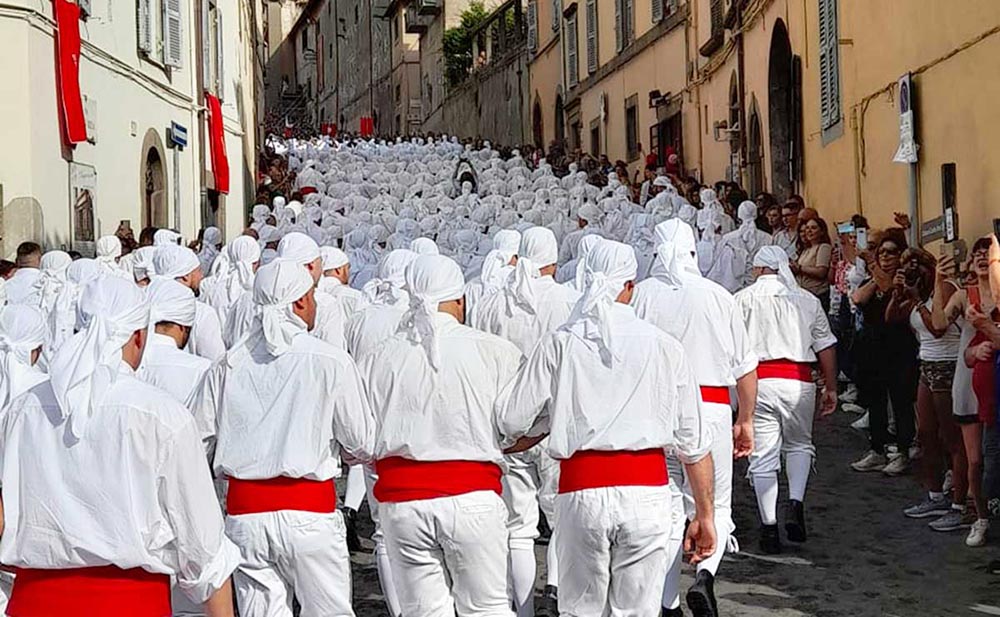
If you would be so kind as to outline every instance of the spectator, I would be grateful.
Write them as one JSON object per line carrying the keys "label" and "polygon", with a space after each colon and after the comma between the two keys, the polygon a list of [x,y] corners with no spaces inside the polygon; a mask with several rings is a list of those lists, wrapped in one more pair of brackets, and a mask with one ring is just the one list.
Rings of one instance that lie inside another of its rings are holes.
{"label": "spectator", "polygon": [[823,219],[817,218],[802,221],[799,225],[797,247],[798,259],[790,264],[800,286],[818,297],[826,314],[830,309],[830,286],[829,277],[832,254],[832,246],[827,225]]}
{"label": "spectator", "polygon": [[789,201],[782,206],[781,213],[781,228],[772,233],[774,244],[784,249],[789,257],[790,261],[794,261],[797,256],[796,248],[798,224],[798,217],[801,207],[797,202]]}

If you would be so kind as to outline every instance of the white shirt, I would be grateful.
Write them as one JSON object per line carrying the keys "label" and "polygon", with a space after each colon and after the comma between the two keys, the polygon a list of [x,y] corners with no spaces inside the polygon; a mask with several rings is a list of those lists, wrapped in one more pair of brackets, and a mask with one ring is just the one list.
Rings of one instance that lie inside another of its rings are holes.
{"label": "white shirt", "polygon": [[772,235],[773,244],[784,249],[790,261],[794,261],[797,257],[796,234],[795,230],[784,229],[776,232]]}
{"label": "white shirt", "polygon": [[187,346],[187,351],[198,356],[205,358],[213,362],[222,357],[226,351],[226,347],[222,337],[222,327],[218,316],[214,309],[199,300],[196,304],[196,312],[195,319]]}
{"label": "white shirt", "polygon": [[[919,341],[919,359],[928,362],[955,362],[959,356],[961,336],[961,326],[956,323],[950,324],[940,338],[936,337],[927,327],[917,307],[910,313],[910,324]],[[922,306],[930,311],[932,307],[932,299],[928,299]]]}
{"label": "white shirt", "polygon": [[340,350],[347,350],[346,337],[346,329],[350,314],[347,310],[347,306],[329,294],[317,290],[315,294],[316,306],[316,317],[315,326],[310,334]]}
{"label": "white shirt", "polygon": [[47,380],[13,403],[4,415],[1,446],[5,528],[0,545],[0,562],[15,567],[58,569],[113,565],[123,569],[140,568],[150,572],[172,575],[193,601],[201,603],[223,585],[240,561],[239,549],[224,535],[223,520],[194,421],[187,410],[166,393],[135,378],[123,362],[120,375],[96,407],[81,441],[67,446],[67,424],[61,419],[52,388]]}
{"label": "white shirt", "polygon": [[459,324],[455,318],[445,313],[437,313],[433,316],[440,350],[440,367],[436,372],[431,366],[425,349],[408,341],[404,333],[397,334],[384,342],[373,352],[363,357],[360,362],[372,408],[379,420],[379,430],[375,448],[376,459],[398,456],[417,461],[480,461],[500,463],[503,457],[493,426],[493,408],[502,390],[515,375],[520,361],[520,353],[512,344],[500,338]]}
{"label": "white shirt", "polygon": [[616,340],[621,341],[622,357],[608,368],[597,351],[568,331],[558,330],[543,337],[520,372],[505,405],[497,410],[497,425],[507,447],[523,436],[538,436],[549,432],[548,451],[553,458],[565,459],[582,450],[633,451],[657,448],[673,448],[684,463],[695,463],[711,451],[711,429],[701,421],[700,391],[681,344],[659,329],[637,318],[632,307],[614,303],[610,324]]}
{"label": "white shirt", "polygon": [[736,305],[741,309],[752,347],[759,361],[786,359],[793,362],[808,363],[816,361],[816,353],[836,344],[837,340],[831,331],[829,321],[817,297],[802,288],[789,289],[774,275],[763,275],[751,286],[735,294]]}
{"label": "white shirt", "polygon": [[141,364],[136,374],[138,378],[167,392],[187,407],[191,406],[195,394],[211,364],[209,360],[179,349],[174,339],[150,329]]}
{"label": "white shirt", "polygon": [[742,315],[731,294],[719,285],[709,280],[691,275],[684,277],[684,287],[674,287],[655,277],[643,281],[636,286],[632,300],[637,315],[670,335],[682,344],[696,380],[700,386],[733,386],[739,378],[753,371],[757,365],[756,353],[751,346]]}
{"label": "white shirt", "polygon": [[[519,306],[514,304],[509,291],[505,289],[485,300],[476,312],[476,327],[501,337],[513,343],[525,357],[529,355],[536,344],[544,335],[554,330],[566,322],[580,294],[570,287],[556,283],[552,276],[543,276],[531,281],[537,298],[536,314],[531,314]],[[508,316],[508,304],[512,313]]]}
{"label": "white shirt", "polygon": [[231,306],[229,310],[223,339],[226,346],[231,348],[244,336],[248,333],[259,310],[257,306],[253,301],[252,291],[248,290],[241,294]]}
{"label": "white shirt", "polygon": [[340,282],[336,277],[325,276],[320,279],[317,288],[318,292],[325,293],[343,305],[348,316],[352,315],[367,304],[367,300],[362,292]]}
{"label": "white shirt", "polygon": [[341,449],[359,461],[370,460],[376,424],[364,396],[360,376],[349,355],[304,332],[294,337],[289,351],[276,358],[268,353],[263,338],[248,354],[241,346],[229,352],[224,360],[212,366],[196,398],[194,413],[205,441],[216,441],[214,460],[216,474],[250,480],[286,477],[326,481],[340,474]]}
{"label": "white shirt", "polygon": [[13,305],[22,304],[24,305],[39,306],[41,301],[40,291],[35,286],[40,276],[40,270],[36,268],[21,267],[17,269],[11,277],[6,282],[7,304]]}
{"label": "white shirt", "polygon": [[360,361],[363,357],[377,348],[382,342],[391,337],[397,332],[401,319],[408,309],[408,305],[402,301],[396,304],[375,304],[367,306],[351,318],[348,324],[346,337],[348,351],[356,361]]}

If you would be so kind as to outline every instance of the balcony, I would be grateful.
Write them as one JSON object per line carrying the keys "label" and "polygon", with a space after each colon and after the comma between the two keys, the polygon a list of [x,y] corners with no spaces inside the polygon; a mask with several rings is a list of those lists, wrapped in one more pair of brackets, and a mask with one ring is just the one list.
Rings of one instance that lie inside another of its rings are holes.
{"label": "balcony", "polygon": [[416,3],[419,14],[425,16],[433,16],[439,14],[442,8],[443,0],[413,0],[411,6]]}

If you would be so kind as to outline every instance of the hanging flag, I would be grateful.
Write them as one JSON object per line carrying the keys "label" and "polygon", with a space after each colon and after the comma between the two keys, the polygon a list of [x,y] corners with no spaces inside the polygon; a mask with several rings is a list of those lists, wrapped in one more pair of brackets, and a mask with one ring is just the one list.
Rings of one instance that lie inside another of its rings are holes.
{"label": "hanging flag", "polygon": [[206,91],[205,96],[208,112],[208,123],[210,150],[215,188],[218,193],[229,194],[229,166],[226,151],[223,121],[221,109],[221,104],[218,98]]}
{"label": "hanging flag", "polygon": [[70,0],[53,0],[54,15],[56,23],[56,38],[58,53],[58,60],[57,64],[60,104],[67,143],[73,145],[87,140],[87,131],[79,80],[79,73],[81,42],[79,25],[80,9],[76,3]]}

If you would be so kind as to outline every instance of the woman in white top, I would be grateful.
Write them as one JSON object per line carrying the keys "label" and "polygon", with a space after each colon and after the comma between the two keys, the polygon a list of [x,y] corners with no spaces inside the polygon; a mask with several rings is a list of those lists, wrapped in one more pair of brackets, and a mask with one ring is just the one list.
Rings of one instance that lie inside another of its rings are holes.
{"label": "woman in white top", "polygon": [[[921,484],[928,491],[927,498],[903,511],[910,518],[936,518],[931,524],[932,530],[945,531],[959,528],[968,488],[965,454],[958,426],[953,417],[952,389],[960,347],[961,327],[954,323],[948,324],[943,328],[936,328],[932,318],[934,282],[936,259],[923,249],[911,248],[904,253],[896,281],[906,292],[902,301],[893,300],[887,308],[887,319],[899,320],[907,319],[919,343],[920,368],[916,404],[918,440],[923,451],[919,473]],[[955,484],[951,498],[943,492],[945,451],[950,456]],[[936,290],[946,304],[958,288],[951,283]]]}

